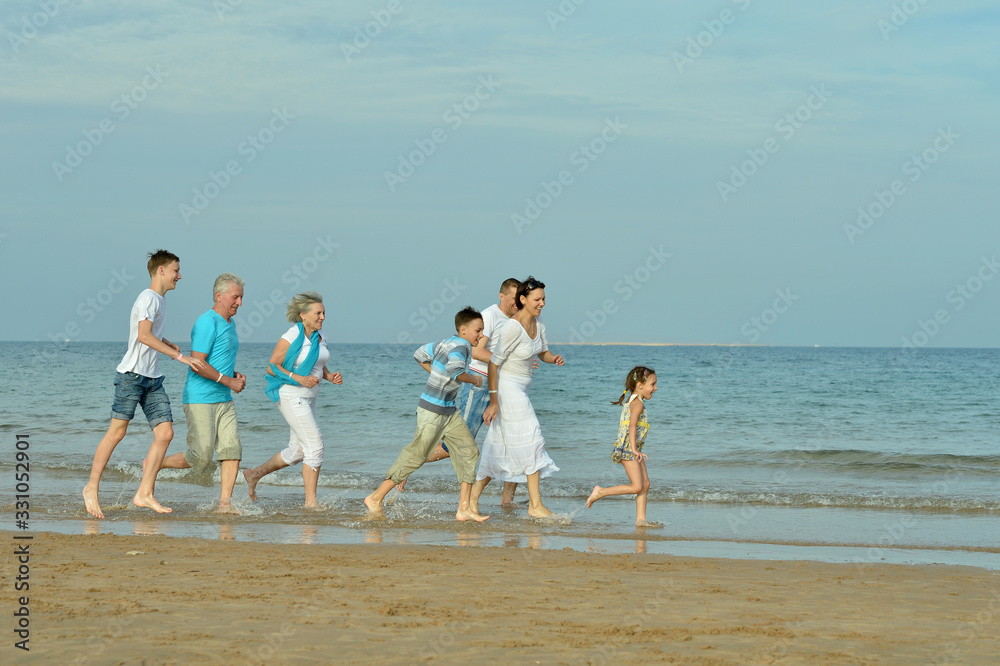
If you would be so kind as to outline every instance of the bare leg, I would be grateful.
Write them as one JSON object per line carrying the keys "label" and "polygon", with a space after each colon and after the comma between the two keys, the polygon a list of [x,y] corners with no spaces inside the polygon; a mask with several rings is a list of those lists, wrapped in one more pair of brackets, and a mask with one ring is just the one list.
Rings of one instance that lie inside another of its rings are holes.
{"label": "bare leg", "polygon": [[239,469],[240,460],[235,459],[220,461],[221,491],[220,496],[219,511],[225,513],[238,513],[233,509],[231,501],[233,491]]}
{"label": "bare leg", "polygon": [[302,474],[305,490],[305,507],[312,509],[319,508],[317,497],[318,478],[320,468],[313,468],[303,463],[302,468]]}
{"label": "bare leg", "polygon": [[390,479],[386,479],[381,484],[377,490],[364,499],[364,503],[371,514],[379,514],[383,513],[382,503],[384,498],[397,484]]}
{"label": "bare leg", "polygon": [[428,458],[426,462],[434,462],[450,457],[450,453],[443,448],[439,442]]}
{"label": "bare leg", "polygon": [[159,513],[171,513],[172,509],[163,506],[154,498],[155,480],[173,436],[172,423],[167,422],[158,424],[153,430],[154,438],[146,458],[147,463],[143,470],[143,474],[139,488],[133,499],[133,504],[139,507],[150,508]]}
{"label": "bare leg", "polygon": [[529,508],[528,512],[530,516],[538,518],[552,516],[553,512],[546,508],[541,501],[539,484],[540,472],[536,472],[527,476],[527,480],[529,499]]}
{"label": "bare leg", "polygon": [[639,466],[641,473],[641,481],[642,485],[641,490],[637,493],[636,498],[637,519],[636,526],[644,526],[648,524],[646,518],[646,510],[649,486],[650,486],[645,461],[640,461]]}
{"label": "bare leg", "polygon": [[[186,460],[183,452],[164,457],[159,469],[186,469],[191,467]],[[145,469],[147,460],[143,460],[143,468]]]}
{"label": "bare leg", "polygon": [[490,477],[485,477],[484,479],[476,481],[471,488],[470,499],[470,510],[475,513],[479,514],[478,505],[479,499],[486,486],[490,483],[491,479]]}
{"label": "bare leg", "polygon": [[107,432],[100,442],[95,453],[89,480],[82,493],[87,511],[97,518],[105,518],[98,501],[98,494],[100,479],[114,449],[125,436],[129,421],[125,420],[112,418]]}
{"label": "bare leg", "polygon": [[504,482],[501,501],[501,507],[512,507],[514,503],[514,497],[518,484],[513,482]]}
{"label": "bare leg", "polygon": [[473,521],[482,522],[488,519],[489,515],[483,516],[471,508],[470,501],[473,484],[463,481],[460,485],[460,500],[458,510],[456,514],[456,519],[460,521],[475,520]]}
{"label": "bare leg", "polygon": [[256,485],[265,475],[289,466],[285,463],[280,452],[261,465],[255,468],[243,471],[243,475],[248,485],[248,494],[251,500],[256,500],[257,496],[255,490]]}
{"label": "bare leg", "polygon": [[[638,499],[638,495],[643,488],[644,469],[644,465],[638,461],[630,461],[622,460],[622,464],[630,480],[630,484],[624,484],[606,488],[595,486],[587,501],[588,508],[590,508],[594,502],[605,497],[610,496],[632,494],[636,494]],[[645,501],[643,501],[643,514],[644,516]],[[648,476],[645,481],[648,485]]]}

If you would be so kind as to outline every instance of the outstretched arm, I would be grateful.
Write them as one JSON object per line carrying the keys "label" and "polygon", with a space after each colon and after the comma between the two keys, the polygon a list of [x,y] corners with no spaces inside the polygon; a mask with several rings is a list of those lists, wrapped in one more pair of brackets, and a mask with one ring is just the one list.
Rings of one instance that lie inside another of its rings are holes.
{"label": "outstretched arm", "polygon": [[147,319],[139,322],[137,340],[141,343],[159,352],[169,356],[193,368],[196,372],[204,368],[206,364],[202,361],[198,359],[183,356],[180,352],[178,346],[164,339],[162,340],[153,335],[151,331],[152,327],[152,322]]}

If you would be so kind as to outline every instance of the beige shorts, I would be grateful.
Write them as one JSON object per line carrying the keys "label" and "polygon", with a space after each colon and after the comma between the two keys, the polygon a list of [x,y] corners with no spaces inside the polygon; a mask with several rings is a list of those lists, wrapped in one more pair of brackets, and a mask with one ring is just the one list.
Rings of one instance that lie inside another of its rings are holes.
{"label": "beige shorts", "polygon": [[237,420],[234,402],[232,400],[222,403],[198,404],[182,404],[186,418],[188,431],[187,438],[187,450],[184,454],[186,462],[199,473],[212,465],[213,451],[217,454],[217,460],[242,460],[242,450],[237,428]]}

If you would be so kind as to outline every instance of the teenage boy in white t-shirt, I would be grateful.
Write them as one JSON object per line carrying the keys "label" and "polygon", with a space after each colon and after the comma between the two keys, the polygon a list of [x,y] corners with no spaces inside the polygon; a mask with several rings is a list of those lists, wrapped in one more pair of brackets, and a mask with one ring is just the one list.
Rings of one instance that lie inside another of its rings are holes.
{"label": "teenage boy in white t-shirt", "polygon": [[131,310],[128,349],[117,369],[110,427],[96,449],[89,481],[82,492],[87,512],[98,518],[105,518],[98,501],[99,482],[113,451],[124,437],[137,405],[141,406],[153,433],[153,441],[148,452],[139,488],[132,501],[136,506],[150,508],[160,513],[170,513],[172,509],[162,506],[153,496],[155,479],[166,451],[173,437],[172,418],[169,400],[162,386],[163,376],[159,369],[157,352],[165,354],[199,371],[204,370],[205,362],[181,355],[179,347],[163,337],[165,293],[174,289],[181,278],[178,257],[164,249],[149,254],[147,266],[151,279],[151,286],[139,295]]}

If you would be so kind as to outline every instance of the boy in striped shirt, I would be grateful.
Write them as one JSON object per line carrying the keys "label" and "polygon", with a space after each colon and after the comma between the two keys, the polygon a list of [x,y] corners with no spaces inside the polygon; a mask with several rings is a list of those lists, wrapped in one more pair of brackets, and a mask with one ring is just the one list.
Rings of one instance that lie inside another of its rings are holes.
{"label": "boy in striped shirt", "polygon": [[423,464],[439,441],[444,441],[451,452],[451,460],[460,484],[460,496],[456,519],[461,521],[470,520],[481,522],[488,519],[470,508],[470,496],[480,452],[455,403],[461,382],[481,385],[482,379],[467,372],[472,349],[480,340],[484,326],[481,314],[473,308],[466,307],[455,315],[455,325],[458,335],[439,342],[423,346],[415,352],[414,358],[430,375],[417,407],[417,429],[413,440],[403,448],[397,459],[386,473],[386,478],[375,492],[365,498],[364,503],[369,512],[377,515],[383,513],[383,499],[392,488],[406,480],[410,474]]}

